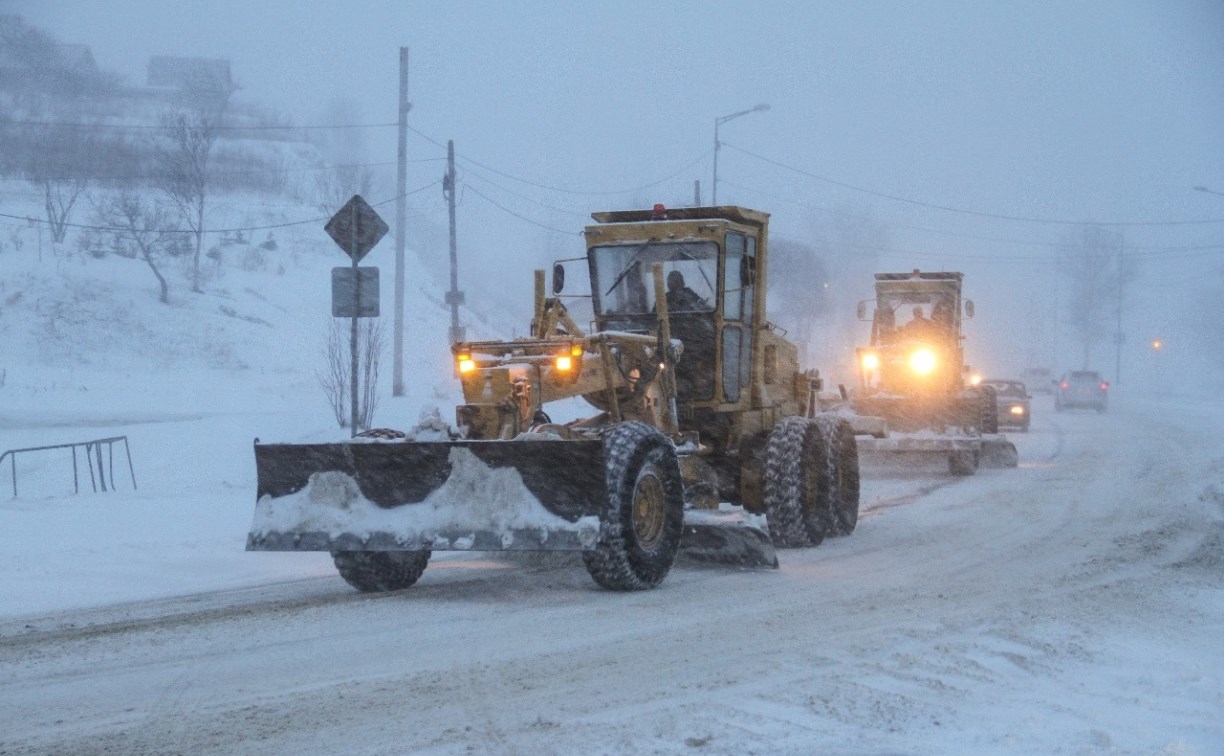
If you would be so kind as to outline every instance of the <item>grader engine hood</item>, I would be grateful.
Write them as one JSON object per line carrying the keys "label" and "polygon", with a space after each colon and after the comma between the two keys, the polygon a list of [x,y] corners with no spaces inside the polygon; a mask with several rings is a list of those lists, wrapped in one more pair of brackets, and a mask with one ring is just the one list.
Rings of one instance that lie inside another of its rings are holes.
{"label": "grader engine hood", "polygon": [[247,543],[247,550],[498,550],[583,549],[595,542],[599,529],[599,514],[606,499],[602,442],[541,440],[514,442],[449,441],[307,444],[257,444],[255,448],[258,482],[256,512]]}

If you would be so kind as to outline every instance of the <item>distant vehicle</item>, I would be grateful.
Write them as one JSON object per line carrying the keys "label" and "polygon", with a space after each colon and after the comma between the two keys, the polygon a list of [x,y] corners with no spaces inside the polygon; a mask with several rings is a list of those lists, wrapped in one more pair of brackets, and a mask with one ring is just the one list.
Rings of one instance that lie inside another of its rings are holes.
{"label": "distant vehicle", "polygon": [[1027,432],[1030,426],[1031,418],[1031,398],[1023,382],[1010,379],[984,379],[980,385],[994,388],[997,396],[997,404],[998,424],[1000,428],[1007,427],[1016,428],[1023,432]]}
{"label": "distant vehicle", "polygon": [[1027,368],[1022,371],[1020,379],[1031,393],[1053,394],[1055,389],[1056,382],[1051,371],[1046,368]]}
{"label": "distant vehicle", "polygon": [[1108,404],[1108,384],[1097,371],[1082,370],[1065,373],[1059,381],[1055,397],[1055,409],[1060,412],[1070,408],[1085,408],[1094,409],[1099,413],[1105,412]]}

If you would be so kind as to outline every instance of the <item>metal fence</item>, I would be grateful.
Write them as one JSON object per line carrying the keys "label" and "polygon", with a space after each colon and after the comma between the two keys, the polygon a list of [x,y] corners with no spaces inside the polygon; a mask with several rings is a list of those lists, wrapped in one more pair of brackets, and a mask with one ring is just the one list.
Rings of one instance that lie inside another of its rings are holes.
{"label": "metal fence", "polygon": [[80,493],[80,476],[78,460],[78,448],[83,449],[84,462],[88,466],[90,482],[94,492],[115,490],[113,469],[115,444],[121,442],[126,456],[133,489],[137,489],[127,436],[118,436],[100,439],[63,444],[9,450],[0,455],[0,469],[2,469],[5,458],[9,458],[12,481],[13,499],[18,497],[16,457],[20,454],[43,452],[58,449],[71,449],[72,459],[74,493]]}

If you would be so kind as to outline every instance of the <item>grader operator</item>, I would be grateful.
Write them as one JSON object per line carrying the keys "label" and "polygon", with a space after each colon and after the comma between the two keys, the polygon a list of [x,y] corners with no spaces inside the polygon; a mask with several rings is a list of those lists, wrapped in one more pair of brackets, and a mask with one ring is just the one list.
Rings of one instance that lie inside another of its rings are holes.
{"label": "grader operator", "polygon": [[[856,525],[859,495],[858,458],[852,429],[844,419],[817,411],[818,373],[798,369],[797,350],[765,318],[769,214],[733,206],[656,209],[595,213],[585,232],[594,321],[589,334],[575,322],[562,302],[565,268],[554,268],[553,297],[545,296],[544,273],[538,270],[531,337],[506,341],[470,341],[452,347],[466,402],[456,409],[457,431],[445,438],[407,437],[380,443],[256,444],[258,499],[248,550],[330,550],[342,576],[361,591],[407,588],[421,576],[433,550],[577,550],[597,584],[622,591],[655,587],[665,578],[679,549],[734,563],[777,566],[774,548],[816,545],[827,535],[847,535]],[[560,424],[549,419],[548,404],[580,396],[596,410],[591,416]]]}

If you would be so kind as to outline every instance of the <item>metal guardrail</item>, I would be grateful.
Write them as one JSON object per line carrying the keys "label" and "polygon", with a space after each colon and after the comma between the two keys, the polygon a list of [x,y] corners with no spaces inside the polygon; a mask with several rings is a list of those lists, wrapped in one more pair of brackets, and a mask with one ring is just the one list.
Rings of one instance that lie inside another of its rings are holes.
{"label": "metal guardrail", "polygon": [[[126,435],[101,439],[63,444],[7,450],[0,455],[0,469],[5,459],[9,457],[13,492],[13,499],[18,497],[17,483],[16,458],[18,454],[37,452],[59,449],[71,449],[72,453],[74,492],[80,493],[80,479],[77,452],[78,447],[83,447],[85,462],[89,465],[90,481],[94,492],[115,490],[113,470],[113,449],[115,443],[122,442],[128,463],[133,489],[137,489]],[[103,452],[104,445],[106,449],[106,459],[104,465]],[[108,490],[108,477],[111,482]]]}

